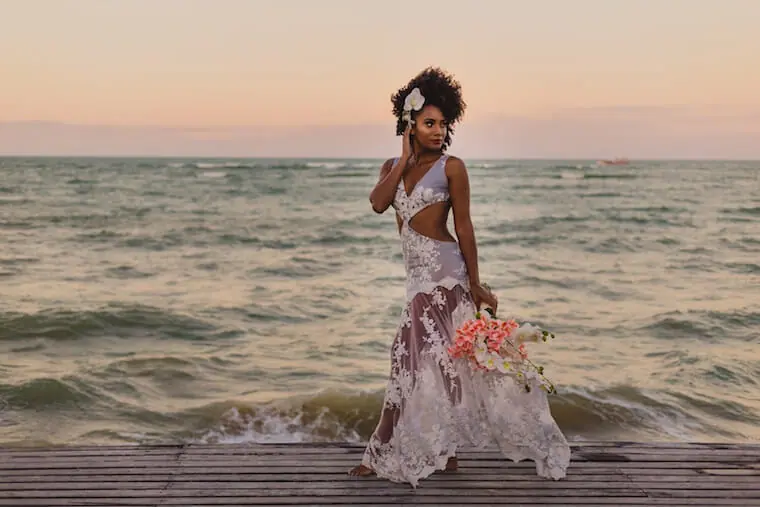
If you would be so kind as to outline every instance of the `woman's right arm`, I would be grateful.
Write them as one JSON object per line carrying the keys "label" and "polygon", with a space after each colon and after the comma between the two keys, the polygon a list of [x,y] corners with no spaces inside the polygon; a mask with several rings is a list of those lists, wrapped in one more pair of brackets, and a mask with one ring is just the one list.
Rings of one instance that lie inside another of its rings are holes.
{"label": "woman's right arm", "polygon": [[392,203],[396,193],[396,190],[402,178],[403,172],[408,160],[402,157],[394,164],[392,159],[385,162],[381,169],[379,180],[370,194],[369,198],[373,211],[380,214],[386,211]]}
{"label": "woman's right arm", "polygon": [[381,214],[385,212],[391,205],[395,196],[397,188],[402,179],[403,174],[411,156],[410,133],[408,126],[402,138],[402,153],[394,165],[393,159],[387,160],[381,168],[379,180],[370,194],[369,199],[373,209],[376,213]]}

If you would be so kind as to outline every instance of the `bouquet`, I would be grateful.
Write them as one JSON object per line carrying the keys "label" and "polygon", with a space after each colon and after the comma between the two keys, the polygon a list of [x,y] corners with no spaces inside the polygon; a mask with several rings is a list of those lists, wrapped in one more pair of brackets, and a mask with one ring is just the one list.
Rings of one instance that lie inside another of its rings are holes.
{"label": "bouquet", "polygon": [[538,379],[540,387],[551,394],[556,393],[556,388],[544,375],[544,367],[535,364],[528,357],[526,342],[546,342],[555,335],[529,323],[518,324],[514,319],[498,320],[491,312],[489,308],[486,312],[476,312],[475,318],[465,322],[457,329],[453,345],[447,349],[452,358],[462,358],[472,363],[477,369],[490,372],[497,371],[503,374],[513,376],[517,381],[522,383],[527,392],[531,391],[531,379]]}

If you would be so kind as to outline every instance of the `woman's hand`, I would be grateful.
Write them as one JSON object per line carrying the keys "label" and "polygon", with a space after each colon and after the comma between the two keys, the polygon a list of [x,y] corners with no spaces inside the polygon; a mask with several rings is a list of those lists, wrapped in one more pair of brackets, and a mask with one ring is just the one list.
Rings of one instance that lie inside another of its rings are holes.
{"label": "woman's hand", "polygon": [[413,152],[411,142],[411,125],[407,125],[402,137],[402,150],[401,159],[408,162],[412,160]]}
{"label": "woman's hand", "polygon": [[479,311],[483,304],[492,309],[494,314],[496,314],[498,306],[498,299],[486,285],[484,288],[483,284],[472,284],[471,289],[472,296],[476,307]]}

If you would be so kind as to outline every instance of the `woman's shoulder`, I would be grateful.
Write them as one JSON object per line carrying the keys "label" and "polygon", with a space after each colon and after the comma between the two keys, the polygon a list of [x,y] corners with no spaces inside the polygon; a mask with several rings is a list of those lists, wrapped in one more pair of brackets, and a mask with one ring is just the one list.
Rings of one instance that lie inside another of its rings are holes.
{"label": "woman's shoulder", "polygon": [[396,158],[389,158],[385,160],[382,164],[380,168],[380,171],[381,175],[384,175],[390,171],[398,159],[398,157],[394,157]]}
{"label": "woman's shoulder", "polygon": [[459,174],[466,173],[466,165],[462,159],[454,155],[446,154],[445,167],[446,176],[450,177],[455,176]]}
{"label": "woman's shoulder", "polygon": [[389,158],[384,161],[382,165],[383,168],[388,169],[392,168],[392,166],[396,164],[400,157],[396,156],[396,157]]}

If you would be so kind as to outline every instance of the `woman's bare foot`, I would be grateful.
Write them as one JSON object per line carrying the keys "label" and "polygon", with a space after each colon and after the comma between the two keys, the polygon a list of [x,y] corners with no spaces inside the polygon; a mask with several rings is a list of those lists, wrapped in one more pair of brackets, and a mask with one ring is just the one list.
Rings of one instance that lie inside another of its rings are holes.
{"label": "woman's bare foot", "polygon": [[452,472],[457,471],[458,467],[458,460],[456,456],[453,456],[448,459],[445,469],[446,472]]}
{"label": "woman's bare foot", "polygon": [[369,476],[374,474],[374,471],[362,464],[355,467],[349,471],[349,475],[352,476],[364,477]]}

